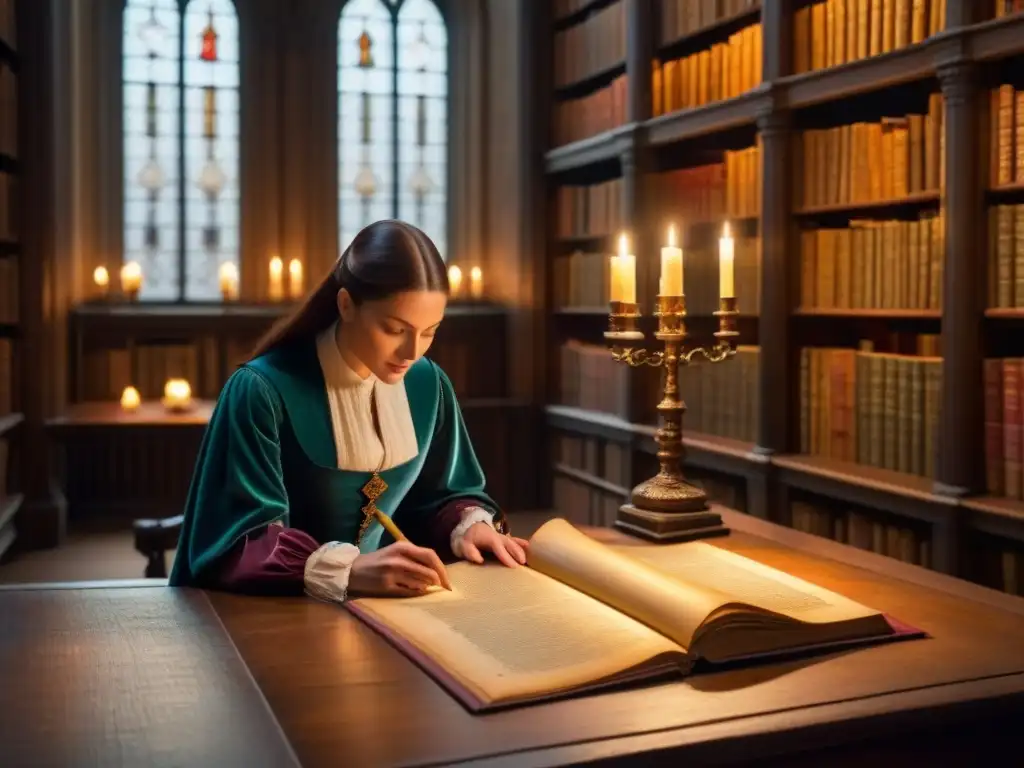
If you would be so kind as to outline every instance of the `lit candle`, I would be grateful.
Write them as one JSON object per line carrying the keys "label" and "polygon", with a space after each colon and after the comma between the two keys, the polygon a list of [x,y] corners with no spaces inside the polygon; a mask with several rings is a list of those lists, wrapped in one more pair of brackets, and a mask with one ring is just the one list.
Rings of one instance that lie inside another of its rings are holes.
{"label": "lit candle", "polygon": [[450,296],[454,298],[458,297],[461,291],[462,279],[463,277],[461,269],[456,265],[451,265],[448,270],[449,290]]}
{"label": "lit candle", "polygon": [[239,278],[237,265],[232,262],[225,262],[221,264],[219,271],[219,280],[220,288],[224,301],[231,301],[238,298],[238,288]]}
{"label": "lit candle", "polygon": [[482,280],[482,271],[477,265],[471,268],[470,277],[470,295],[475,300],[479,300],[482,296],[483,291]]}
{"label": "lit candle", "polygon": [[106,267],[100,266],[94,270],[93,277],[94,283],[97,287],[101,295],[106,296],[109,288],[109,273]]}
{"label": "lit candle", "polygon": [[163,403],[166,408],[171,411],[183,411],[188,409],[191,404],[191,391],[190,386],[187,380],[179,378],[171,378],[165,383]]}
{"label": "lit candle", "polygon": [[734,281],[734,241],[731,236],[728,223],[725,223],[719,245],[720,259],[720,296],[724,298],[731,298],[735,296]]}
{"label": "lit candle", "polygon": [[141,267],[135,260],[122,265],[120,276],[122,292],[132,300],[136,299],[141,288],[142,280],[142,272]]}
{"label": "lit candle", "polygon": [[137,389],[131,385],[124,388],[120,401],[120,405],[123,410],[130,413],[138,409],[141,402],[141,398]]}
{"label": "lit candle", "polygon": [[294,300],[300,299],[303,294],[303,267],[302,262],[298,259],[292,259],[289,263],[289,297]]}
{"label": "lit candle", "polygon": [[268,294],[271,301],[281,301],[283,298],[283,263],[280,257],[275,256],[270,260],[269,267],[269,279]]}
{"label": "lit candle", "polygon": [[683,280],[683,256],[682,249],[676,246],[676,235],[674,225],[668,228],[667,245],[661,249],[661,273],[660,294],[666,296],[680,296],[684,295]]}
{"label": "lit candle", "polygon": [[623,233],[619,240],[619,255],[611,257],[610,292],[610,301],[629,303],[636,303],[635,255],[628,253],[628,243],[627,236]]}

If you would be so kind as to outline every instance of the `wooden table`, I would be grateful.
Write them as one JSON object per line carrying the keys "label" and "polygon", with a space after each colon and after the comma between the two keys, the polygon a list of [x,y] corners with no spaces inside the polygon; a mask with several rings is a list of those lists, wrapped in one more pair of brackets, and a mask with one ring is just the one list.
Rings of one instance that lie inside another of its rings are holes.
{"label": "wooden table", "polygon": [[[756,764],[760,766],[980,765],[1002,748],[1015,755],[1024,708],[1024,601],[725,510],[720,510],[734,534],[713,543],[820,583],[926,630],[934,637],[797,661],[717,672],[681,681],[480,716],[472,716],[414,665],[342,609],[301,598],[258,598],[139,585],[74,585],[0,589],[0,763],[13,765],[282,766],[415,766],[465,764],[495,766]],[[597,538],[619,538],[612,531],[594,531]]]}

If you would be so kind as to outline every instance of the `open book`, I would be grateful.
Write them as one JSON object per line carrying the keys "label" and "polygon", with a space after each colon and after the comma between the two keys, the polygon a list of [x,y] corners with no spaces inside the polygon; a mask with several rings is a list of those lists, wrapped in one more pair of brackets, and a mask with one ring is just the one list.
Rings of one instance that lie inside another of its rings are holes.
{"label": "open book", "polygon": [[456,563],[448,568],[453,588],[409,599],[367,598],[350,600],[345,606],[414,660],[472,711],[479,712],[562,697],[634,680],[689,673],[695,662],[720,663],[920,635],[919,631],[889,621],[884,615],[834,593],[744,557],[700,541],[672,545],[610,546],[597,542],[560,518],[545,523],[531,538],[527,568]]}

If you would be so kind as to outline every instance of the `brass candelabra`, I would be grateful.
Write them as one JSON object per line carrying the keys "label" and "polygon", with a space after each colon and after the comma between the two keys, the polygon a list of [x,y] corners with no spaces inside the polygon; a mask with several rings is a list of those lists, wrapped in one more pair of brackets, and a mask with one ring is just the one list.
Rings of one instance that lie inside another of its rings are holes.
{"label": "brass candelabra", "polygon": [[663,351],[654,351],[638,346],[645,336],[638,328],[640,313],[638,303],[610,301],[609,329],[604,335],[611,348],[614,360],[633,367],[648,366],[663,368],[662,397],[657,406],[661,423],[656,432],[660,470],[655,476],[637,485],[631,492],[630,502],[620,507],[616,526],[643,538],[658,541],[682,541],[728,534],[719,514],[709,510],[705,491],[686,482],[682,469],[683,452],[682,422],[686,407],[679,395],[678,382],[679,368],[697,362],[699,358],[708,363],[723,362],[734,356],[738,314],[735,297],[721,297],[718,313],[719,330],[713,334],[717,342],[712,346],[686,349],[685,296],[657,296],[658,329],[653,336],[663,344]]}

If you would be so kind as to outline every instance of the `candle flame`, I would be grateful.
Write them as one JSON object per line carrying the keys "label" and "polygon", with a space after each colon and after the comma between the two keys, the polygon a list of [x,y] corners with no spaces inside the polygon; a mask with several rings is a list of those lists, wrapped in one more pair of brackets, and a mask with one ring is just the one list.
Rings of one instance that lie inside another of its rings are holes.
{"label": "candle flame", "polygon": [[731,238],[731,234],[729,224],[728,222],[725,222],[723,228],[723,239],[727,239]]}
{"label": "candle flame", "polygon": [[620,233],[619,242],[619,256],[626,256],[628,253],[628,239],[626,233]]}
{"label": "candle flame", "polygon": [[141,398],[137,389],[131,385],[124,388],[120,401],[120,406],[127,411],[135,410],[141,404]]}
{"label": "candle flame", "polygon": [[93,279],[95,284],[100,287],[107,287],[109,283],[109,273],[106,267],[100,266],[94,270]]}
{"label": "candle flame", "polygon": [[232,262],[225,262],[220,265],[219,274],[222,281],[226,280],[231,281],[237,280],[238,276],[238,272],[237,265]]}
{"label": "candle flame", "polygon": [[668,228],[667,243],[668,247],[676,247],[676,231],[674,225],[670,224]]}
{"label": "candle flame", "polygon": [[470,277],[472,281],[480,281],[482,277],[482,272],[479,266],[475,266],[471,268]]}
{"label": "candle flame", "polygon": [[283,262],[279,256],[274,256],[270,261],[269,268],[272,275],[278,275],[282,274],[283,268]]}
{"label": "candle flame", "polygon": [[297,259],[292,259],[289,263],[289,273],[293,278],[297,278],[302,276],[302,264],[300,260],[296,258]]}
{"label": "candle flame", "polygon": [[134,261],[130,261],[122,266],[121,273],[122,279],[129,278],[127,279],[141,278],[141,267],[139,263]]}

